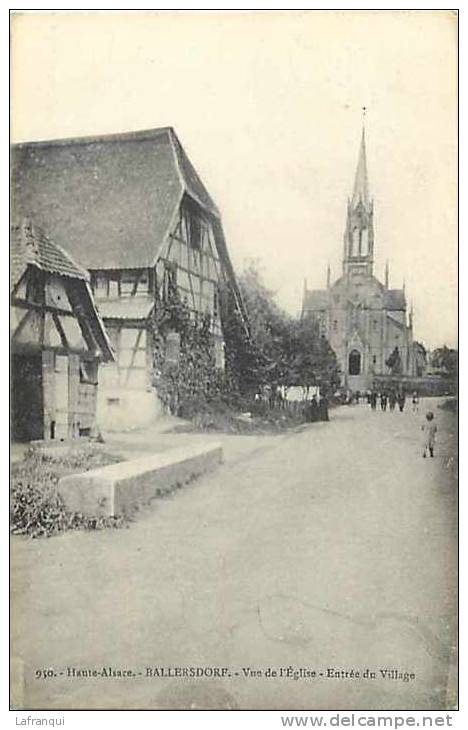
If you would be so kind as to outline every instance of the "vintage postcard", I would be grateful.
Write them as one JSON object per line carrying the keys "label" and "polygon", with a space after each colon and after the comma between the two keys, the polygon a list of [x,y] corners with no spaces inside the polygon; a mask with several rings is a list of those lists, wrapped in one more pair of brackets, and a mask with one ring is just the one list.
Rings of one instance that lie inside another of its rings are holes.
{"label": "vintage postcard", "polygon": [[458,506],[457,73],[458,19],[456,11],[357,11],[210,12],[12,12],[11,17],[11,229],[10,241],[11,354],[11,708],[17,710],[166,710],[451,711],[458,707]]}

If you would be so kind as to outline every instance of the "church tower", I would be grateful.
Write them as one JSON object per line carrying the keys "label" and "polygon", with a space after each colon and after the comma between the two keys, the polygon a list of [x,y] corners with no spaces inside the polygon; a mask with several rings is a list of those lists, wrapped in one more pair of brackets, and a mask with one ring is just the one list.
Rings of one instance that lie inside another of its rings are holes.
{"label": "church tower", "polygon": [[348,199],[346,228],[344,238],[343,274],[359,273],[371,276],[373,272],[373,257],[374,239],[373,216],[373,202],[369,197],[366,152],[365,129],[363,128],[352,198]]}
{"label": "church tower", "polygon": [[328,268],[326,288],[309,290],[305,287],[303,299],[302,317],[314,323],[327,338],[336,355],[341,373],[342,386],[353,391],[361,391],[374,387],[382,387],[382,382],[392,387],[403,376],[411,375],[414,367],[412,317],[408,323],[405,289],[390,288],[388,262],[385,268],[384,283],[374,275],[374,245],[373,202],[370,198],[366,154],[366,134],[363,126],[352,196],[348,199],[343,258],[343,274],[333,282]]}

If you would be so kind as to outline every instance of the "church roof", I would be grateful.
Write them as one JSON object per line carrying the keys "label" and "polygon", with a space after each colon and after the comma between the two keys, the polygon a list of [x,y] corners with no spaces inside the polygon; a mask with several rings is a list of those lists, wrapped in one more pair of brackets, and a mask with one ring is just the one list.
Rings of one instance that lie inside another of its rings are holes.
{"label": "church roof", "polygon": [[387,316],[388,318],[392,323],[394,325],[399,329],[402,330],[406,330],[406,324],[401,322],[389,313]]}
{"label": "church roof", "polygon": [[327,290],[309,290],[304,292],[303,311],[305,312],[309,311],[323,310],[327,308],[329,303],[329,299]]}
{"label": "church roof", "polygon": [[13,211],[16,217],[27,216],[46,228],[59,245],[63,245],[89,268],[133,268],[153,265],[165,240],[183,196],[188,194],[211,217],[219,221],[219,211],[187,156],[173,129],[168,127],[137,132],[102,136],[24,143],[14,146],[12,155]]}
{"label": "church roof", "polygon": [[384,305],[385,309],[399,311],[406,310],[406,300],[405,293],[403,289],[390,289],[384,291]]}
{"label": "church roof", "polygon": [[369,199],[367,163],[366,154],[365,131],[363,127],[358,160],[355,177],[352,200],[353,207],[355,207],[360,201],[367,206]]}

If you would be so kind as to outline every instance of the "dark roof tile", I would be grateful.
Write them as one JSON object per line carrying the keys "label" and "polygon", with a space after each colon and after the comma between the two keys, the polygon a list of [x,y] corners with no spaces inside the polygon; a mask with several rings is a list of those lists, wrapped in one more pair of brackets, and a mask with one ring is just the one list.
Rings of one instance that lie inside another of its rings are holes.
{"label": "dark roof tile", "polygon": [[50,273],[89,281],[89,275],[87,271],[74,261],[72,257],[60,246],[53,242],[40,227],[34,226],[29,222],[25,222],[21,225],[12,226],[10,251],[11,269],[11,285],[15,285],[28,265],[32,265],[42,270]]}
{"label": "dark roof tile", "polygon": [[29,217],[46,228],[57,242],[65,246],[90,269],[109,268],[129,268],[153,265],[166,238],[184,194],[191,195],[210,216],[220,218],[217,209],[171,127],[146,131],[98,137],[18,144],[13,149],[13,215],[18,218]]}
{"label": "dark roof tile", "polygon": [[405,293],[403,289],[389,289],[384,292],[384,308],[388,310],[402,311],[406,309],[406,300]]}

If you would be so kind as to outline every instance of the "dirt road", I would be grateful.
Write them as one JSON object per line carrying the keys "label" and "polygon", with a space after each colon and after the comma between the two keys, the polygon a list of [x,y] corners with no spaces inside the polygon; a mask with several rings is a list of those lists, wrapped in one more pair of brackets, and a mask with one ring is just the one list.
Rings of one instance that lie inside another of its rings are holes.
{"label": "dirt road", "polygon": [[[439,442],[435,459],[421,459],[421,415],[372,412],[365,405],[333,410],[331,422],[312,424],[301,432],[273,437],[254,436],[248,451],[240,449],[217,473],[195,482],[169,499],[156,501],[128,529],[93,533],[75,533],[33,541],[15,537],[12,542],[12,634],[15,704],[28,708],[158,708],[437,709],[453,706],[452,644],[455,640],[456,586],[456,486],[453,460],[456,416],[438,410]],[[101,671],[103,667],[133,671],[134,677],[76,677],[76,670]],[[215,667],[223,677],[174,676],[184,668],[212,674]],[[52,669],[55,677],[35,679],[35,670]]]}

